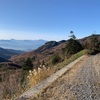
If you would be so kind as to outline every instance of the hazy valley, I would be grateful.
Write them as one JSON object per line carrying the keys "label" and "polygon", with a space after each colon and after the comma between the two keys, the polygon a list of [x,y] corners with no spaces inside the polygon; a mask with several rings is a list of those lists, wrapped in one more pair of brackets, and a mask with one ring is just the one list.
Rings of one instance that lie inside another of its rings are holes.
{"label": "hazy valley", "polygon": [[42,40],[18,40],[12,39],[10,40],[0,40],[0,47],[7,49],[11,49],[25,51],[31,51],[36,49],[41,46],[48,41],[44,40],[40,39]]}

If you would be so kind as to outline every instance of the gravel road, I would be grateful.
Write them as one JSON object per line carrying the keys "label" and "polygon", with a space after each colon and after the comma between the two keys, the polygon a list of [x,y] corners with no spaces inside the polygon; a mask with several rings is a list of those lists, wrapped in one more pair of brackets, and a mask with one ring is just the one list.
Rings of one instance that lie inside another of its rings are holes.
{"label": "gravel road", "polygon": [[31,99],[34,100],[100,100],[100,54],[95,55],[91,56],[88,59],[87,57],[83,60],[82,60],[76,64],[73,68],[66,72],[63,76],[59,78],[51,85],[47,88],[40,94],[39,94],[37,98]]}

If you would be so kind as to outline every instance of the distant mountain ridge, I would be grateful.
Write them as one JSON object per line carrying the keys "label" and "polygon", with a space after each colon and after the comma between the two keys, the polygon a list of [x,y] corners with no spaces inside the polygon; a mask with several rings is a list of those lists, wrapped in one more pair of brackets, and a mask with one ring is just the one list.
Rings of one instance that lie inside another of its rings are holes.
{"label": "distant mountain ridge", "polygon": [[44,40],[40,39],[42,40],[18,40],[12,39],[10,40],[0,40],[0,47],[7,49],[12,49],[25,51],[29,51],[34,50],[43,45],[48,41]]}
{"label": "distant mountain ridge", "polygon": [[48,49],[50,49],[61,44],[66,42],[66,40],[63,40],[58,42],[54,41],[51,41],[47,42],[42,46],[35,50],[36,52],[40,53]]}
{"label": "distant mountain ridge", "polygon": [[18,55],[26,52],[18,50],[9,49],[5,49],[0,47],[0,60],[3,61],[9,61],[6,59],[8,59],[13,56],[16,55]]}

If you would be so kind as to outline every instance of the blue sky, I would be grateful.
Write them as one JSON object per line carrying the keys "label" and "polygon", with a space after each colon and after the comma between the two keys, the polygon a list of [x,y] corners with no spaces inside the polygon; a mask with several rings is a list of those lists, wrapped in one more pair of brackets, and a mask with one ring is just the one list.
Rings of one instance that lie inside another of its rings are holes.
{"label": "blue sky", "polygon": [[71,30],[74,31],[75,34],[77,38],[80,38],[91,35],[94,32],[98,34],[100,33],[100,0],[0,0],[0,39],[23,39],[37,39],[52,40],[56,40],[58,41],[64,39],[68,39],[69,34]]}

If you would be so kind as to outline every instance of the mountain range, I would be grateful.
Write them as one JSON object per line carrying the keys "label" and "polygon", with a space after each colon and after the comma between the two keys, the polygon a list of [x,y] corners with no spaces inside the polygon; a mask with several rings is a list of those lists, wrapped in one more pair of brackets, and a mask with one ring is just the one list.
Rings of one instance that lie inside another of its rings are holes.
{"label": "mountain range", "polygon": [[[65,48],[66,44],[68,40],[62,40],[58,42],[56,41],[49,41],[47,42],[43,40],[40,40],[38,41],[33,42],[33,44],[37,42],[39,45],[38,45],[39,47],[37,49],[30,51],[26,52],[18,50],[8,49],[0,48],[0,62],[7,62],[8,60],[13,62],[14,63],[21,65],[22,65],[24,61],[28,58],[31,58],[33,62],[34,65],[37,65],[37,63],[44,61],[48,62],[48,59],[52,58],[50,57],[56,54],[61,55],[62,55],[62,49]],[[32,48],[34,48],[34,45],[30,44],[29,46],[27,45],[33,41],[29,40],[18,40],[20,41],[16,40],[4,40],[6,41],[4,42],[9,44],[10,41],[11,43],[16,45],[15,42],[16,42],[18,46],[18,42],[21,43],[23,42],[22,46],[23,48],[25,45],[23,47],[23,43],[24,45],[26,42],[27,47],[31,46],[32,45],[31,49]],[[91,36],[86,37],[81,39],[78,39],[78,40],[83,46],[90,40]],[[95,35],[95,37],[97,37],[100,42],[100,35]],[[43,45],[39,46],[41,44],[38,43],[44,43]],[[3,42],[5,41],[3,40],[2,40]],[[19,44],[20,45],[21,47],[21,44]],[[37,45],[36,43],[35,46]],[[15,48],[17,47],[12,47]]]}
{"label": "mountain range", "polygon": [[39,40],[18,40],[13,39],[9,40],[0,40],[0,46],[1,48],[10,49],[18,50],[27,51],[31,51],[36,49],[41,46],[47,42],[46,40],[41,40],[43,39]]}

